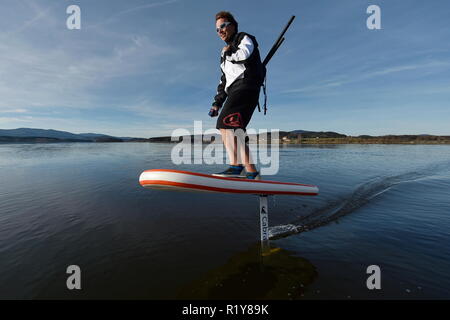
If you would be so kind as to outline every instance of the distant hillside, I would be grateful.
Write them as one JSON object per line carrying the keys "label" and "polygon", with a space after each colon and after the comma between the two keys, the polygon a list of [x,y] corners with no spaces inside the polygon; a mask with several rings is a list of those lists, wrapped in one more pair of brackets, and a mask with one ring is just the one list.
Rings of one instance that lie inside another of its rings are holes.
{"label": "distant hillside", "polygon": [[11,130],[0,129],[0,136],[7,137],[41,137],[46,138],[63,139],[80,140],[84,140],[89,141],[90,139],[77,134],[74,134],[69,132],[53,130],[54,129],[45,129],[23,128],[16,129],[9,129]]}
{"label": "distant hillside", "polygon": [[[419,135],[395,135],[375,136],[363,135],[355,137],[333,132],[319,132],[300,130],[296,130],[292,131],[280,131],[278,136],[279,138],[279,142],[285,144],[450,144],[450,136],[436,136],[423,134]],[[146,141],[160,143],[177,143],[180,141],[171,141],[171,136],[163,136],[161,137],[154,137],[144,140]],[[273,138],[269,132],[267,136],[267,141],[272,141]],[[204,141],[210,141],[210,139],[204,136]],[[190,135],[191,141],[194,136]]]}
{"label": "distant hillside", "polygon": [[44,137],[20,137],[4,136],[0,136],[0,143],[42,143],[63,142],[89,142],[91,141],[72,139],[63,139]]}
{"label": "distant hillside", "polygon": [[299,130],[294,130],[289,132],[293,133],[297,133],[295,134],[302,133],[310,133],[313,131]]}
{"label": "distant hillside", "polygon": [[306,138],[341,138],[348,137],[344,134],[342,134],[334,132],[325,132],[319,131],[321,132],[307,131],[299,130],[296,130],[287,132],[283,131],[280,131],[280,138],[286,137],[287,139]]}
{"label": "distant hillside", "polygon": [[76,134],[64,131],[60,131],[51,129],[20,128],[19,128],[17,129],[0,129],[0,142],[119,142],[124,141],[119,138],[101,134],[90,133]]}
{"label": "distant hillside", "polygon": [[90,133],[81,133],[77,135],[82,136],[88,139],[98,138],[103,137],[113,137],[111,136],[102,134]]}
{"label": "distant hillside", "polygon": [[[303,138],[344,138],[348,136],[334,132],[318,132],[299,130],[293,131],[279,131],[278,136],[279,134],[279,139],[286,140],[296,139]],[[149,142],[162,142],[166,143],[169,142],[177,143],[179,141],[172,141],[170,136],[162,136],[160,137],[153,137],[148,139]],[[208,134],[202,137],[207,141],[211,140]],[[271,139],[271,134],[269,131],[267,134],[267,139]],[[191,139],[193,139],[194,135],[190,135]]]}
{"label": "distant hillside", "polygon": [[[287,144],[450,144],[450,136],[436,136],[427,134],[413,135],[396,135],[374,136],[367,135],[353,136],[332,132],[297,130],[291,131],[279,131],[278,137],[280,143]],[[41,143],[64,142],[149,142],[172,143],[177,143],[180,141],[172,141],[170,136],[146,138],[116,137],[103,134],[91,133],[86,133],[76,134],[64,131],[49,129],[19,128],[17,129],[0,129],[0,143]],[[203,136],[203,141],[211,141],[210,135]],[[269,131],[266,139],[269,141],[274,141]],[[194,139],[193,134],[189,138]]]}
{"label": "distant hillside", "polygon": [[122,142],[124,139],[112,136],[102,134],[88,133],[82,133],[78,135],[80,136],[94,142]]}

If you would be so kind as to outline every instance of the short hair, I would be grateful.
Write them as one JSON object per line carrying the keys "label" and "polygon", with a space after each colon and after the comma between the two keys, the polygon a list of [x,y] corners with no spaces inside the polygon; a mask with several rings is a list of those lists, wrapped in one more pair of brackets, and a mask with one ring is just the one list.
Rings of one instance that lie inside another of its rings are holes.
{"label": "short hair", "polygon": [[219,20],[220,19],[225,19],[230,22],[235,26],[236,30],[238,29],[238,24],[237,22],[231,13],[227,11],[221,11],[217,13],[215,17],[215,21]]}

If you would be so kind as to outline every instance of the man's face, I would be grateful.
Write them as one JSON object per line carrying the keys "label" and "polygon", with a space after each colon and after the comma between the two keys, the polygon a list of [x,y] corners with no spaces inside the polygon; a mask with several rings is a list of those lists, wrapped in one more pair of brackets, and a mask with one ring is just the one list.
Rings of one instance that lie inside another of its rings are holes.
{"label": "man's face", "polygon": [[216,21],[216,29],[218,29],[218,35],[223,41],[228,42],[232,37],[235,31],[235,27],[233,24],[229,24],[226,26],[223,25],[228,23],[229,22],[225,19],[221,18]]}

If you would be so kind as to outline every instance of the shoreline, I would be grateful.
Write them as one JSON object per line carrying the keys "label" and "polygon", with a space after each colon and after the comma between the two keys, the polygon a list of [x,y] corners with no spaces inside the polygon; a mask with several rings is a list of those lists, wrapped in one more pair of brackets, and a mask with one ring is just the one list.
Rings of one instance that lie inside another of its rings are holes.
{"label": "shoreline", "polygon": [[450,144],[450,139],[425,140],[419,139],[415,140],[382,138],[374,138],[370,139],[358,138],[304,138],[299,141],[280,141],[280,144],[293,144],[297,145],[308,144],[388,144],[411,145],[446,145]]}
{"label": "shoreline", "polygon": [[[328,136],[320,136],[300,134],[282,134],[275,139],[265,136],[263,140],[258,137],[250,137],[250,143],[263,141],[269,144],[278,140],[278,143],[284,145],[321,145],[328,144],[332,145],[345,144],[387,144],[410,145],[450,145],[450,136],[416,135],[398,135],[376,136]],[[211,136],[197,137],[192,136],[183,136],[173,139],[169,136],[146,138],[132,138],[128,139],[112,138],[98,138],[90,140],[67,139],[43,137],[0,137],[0,144],[31,144],[54,143],[131,143],[129,142],[167,143],[176,144],[182,141],[187,142],[190,140],[193,143],[200,139],[204,144],[217,143],[221,143],[221,139],[215,136],[213,140]]]}
{"label": "shoreline", "polygon": [[[307,139],[311,141],[293,142],[280,141],[278,145],[359,145],[427,145],[450,145],[450,141],[369,141],[365,140],[361,141],[353,140],[355,141],[334,141],[337,139]],[[40,142],[32,141],[25,141],[3,142],[0,141],[0,145],[25,144],[48,144],[71,143],[81,143],[85,144],[96,143],[106,143],[110,144],[119,143],[141,143],[164,144],[175,144],[180,142],[166,141],[122,141],[118,142],[116,141],[112,142],[98,141],[44,141]],[[203,144],[209,144],[212,142],[205,142],[204,140]]]}

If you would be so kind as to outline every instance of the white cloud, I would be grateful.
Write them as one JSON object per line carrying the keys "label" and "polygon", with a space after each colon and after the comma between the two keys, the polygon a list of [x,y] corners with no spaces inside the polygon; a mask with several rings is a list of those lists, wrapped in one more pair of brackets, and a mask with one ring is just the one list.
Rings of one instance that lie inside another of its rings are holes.
{"label": "white cloud", "polygon": [[[156,60],[160,55],[167,55],[175,52],[172,48],[155,44],[144,36],[131,35],[127,40],[114,45],[112,52],[108,55],[94,54],[96,48],[83,47],[80,42],[79,47],[70,46],[65,50],[53,47],[39,48],[34,47],[25,40],[18,38],[0,42],[0,70],[2,77],[0,81],[0,108],[28,108],[43,106],[61,106],[82,108],[95,106],[97,101],[93,89],[107,84],[110,79],[147,74],[151,80],[151,72],[156,72],[158,68]],[[91,54],[78,55],[78,50],[87,51],[92,50]]]}
{"label": "white cloud", "polygon": [[87,28],[95,28],[112,22],[117,20],[118,18],[122,16],[130,13],[147,9],[157,7],[168,5],[173,3],[180,2],[180,0],[171,0],[167,1],[161,2],[147,4],[145,5],[138,6],[128,9],[122,11],[115,14],[111,16],[107,19],[99,23]]}
{"label": "white cloud", "polygon": [[17,37],[19,33],[20,33],[30,28],[34,25],[39,22],[45,21],[46,24],[49,24],[50,22],[55,23],[56,19],[50,14],[51,10],[58,4],[56,3],[49,6],[45,7],[40,6],[38,2],[34,1],[26,1],[27,7],[35,13],[33,15],[17,28],[6,32],[2,36],[5,38]]}
{"label": "white cloud", "polygon": [[0,109],[0,113],[25,113],[29,111],[25,109],[3,109],[5,110]]}
{"label": "white cloud", "polygon": [[281,93],[310,93],[321,91],[325,91],[331,88],[336,87],[340,87],[352,83],[357,83],[371,79],[376,77],[389,75],[395,73],[399,73],[414,70],[425,68],[429,70],[436,68],[436,72],[441,72],[442,68],[446,68],[450,67],[450,61],[427,61],[429,62],[407,65],[403,65],[381,69],[381,70],[364,73],[357,75],[352,74],[340,75],[339,78],[319,82],[317,84],[300,88],[291,89],[282,91]]}
{"label": "white cloud", "polygon": [[30,116],[26,116],[24,117],[0,117],[0,123],[3,124],[10,124],[14,122],[27,122],[29,123],[33,121],[33,118]]}

